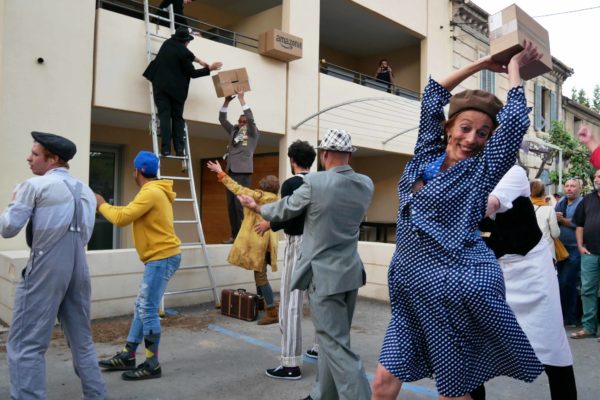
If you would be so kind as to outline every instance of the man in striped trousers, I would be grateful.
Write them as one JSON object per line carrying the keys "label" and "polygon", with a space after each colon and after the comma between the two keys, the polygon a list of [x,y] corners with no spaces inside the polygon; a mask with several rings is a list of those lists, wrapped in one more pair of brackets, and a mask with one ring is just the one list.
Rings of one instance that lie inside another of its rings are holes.
{"label": "man in striped trousers", "polygon": [[[266,375],[273,378],[281,379],[296,380],[301,378],[302,352],[302,333],[301,329],[302,313],[302,307],[304,291],[298,290],[290,290],[290,281],[300,253],[305,215],[304,213],[292,219],[281,223],[264,221],[256,225],[256,232],[263,233],[270,228],[274,231],[283,229],[286,235],[286,245],[284,255],[284,264],[281,278],[279,316],[279,322],[282,335],[282,342],[281,365],[275,368],[266,370]],[[305,175],[309,172],[316,156],[315,150],[308,142],[297,140],[288,147],[288,155],[294,176],[284,182],[281,189],[282,198],[290,195],[303,184]],[[316,358],[317,352],[316,344],[307,352],[307,356]]]}

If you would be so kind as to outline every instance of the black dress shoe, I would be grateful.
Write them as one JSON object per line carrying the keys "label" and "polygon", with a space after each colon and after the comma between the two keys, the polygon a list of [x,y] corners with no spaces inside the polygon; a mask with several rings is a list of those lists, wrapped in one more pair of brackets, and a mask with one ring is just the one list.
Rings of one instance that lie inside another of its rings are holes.
{"label": "black dress shoe", "polygon": [[183,150],[179,151],[176,151],[176,156],[180,157],[184,157],[184,155],[185,155]]}
{"label": "black dress shoe", "polygon": [[161,156],[169,156],[171,154],[170,151],[161,151]]}
{"label": "black dress shoe", "polygon": [[310,395],[306,397],[300,400],[313,400],[311,396]]}

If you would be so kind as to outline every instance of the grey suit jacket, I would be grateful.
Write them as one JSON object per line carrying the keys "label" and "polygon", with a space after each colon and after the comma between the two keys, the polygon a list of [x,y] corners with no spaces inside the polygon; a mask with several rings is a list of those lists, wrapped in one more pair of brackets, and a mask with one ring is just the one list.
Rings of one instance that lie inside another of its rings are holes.
{"label": "grey suit jacket", "polygon": [[355,173],[351,166],[340,166],[323,172],[311,173],[306,175],[304,184],[291,195],[277,202],[263,205],[261,209],[262,216],[269,221],[284,221],[294,217],[306,210],[300,258],[292,276],[291,289],[306,290],[312,279],[317,294],[325,296],[357,289],[363,285],[363,265],[357,250],[360,224],[371,201],[374,187],[370,178],[364,175]]}
{"label": "grey suit jacket", "polygon": [[251,109],[248,109],[243,111],[247,119],[247,137],[248,135],[247,146],[241,143],[235,144],[233,140],[239,131],[239,126],[231,124],[227,119],[227,113],[223,112],[219,112],[219,121],[228,134],[229,138],[227,164],[226,170],[236,173],[253,173],[253,157],[257,144],[259,136],[259,132],[256,126]]}

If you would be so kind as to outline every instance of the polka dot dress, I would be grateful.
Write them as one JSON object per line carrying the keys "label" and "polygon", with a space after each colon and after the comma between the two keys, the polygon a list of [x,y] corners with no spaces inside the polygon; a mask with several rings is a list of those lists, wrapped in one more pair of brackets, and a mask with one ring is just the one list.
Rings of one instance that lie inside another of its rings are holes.
{"label": "polka dot dress", "polygon": [[497,261],[477,234],[477,225],[484,215],[487,197],[497,183],[514,163],[522,138],[529,126],[528,110],[522,86],[509,90],[507,104],[498,115],[500,126],[479,155],[460,162],[440,173],[414,194],[413,183],[422,176],[427,165],[437,160],[446,149],[442,139],[443,106],[449,101],[450,93],[431,78],[423,95],[419,135],[413,159],[409,162],[399,183],[400,204],[397,223],[397,246],[389,268],[388,276],[392,314],[380,355],[380,363],[401,381],[413,381],[428,377],[434,378],[440,395],[451,397],[463,396],[493,377],[503,375],[530,382],[542,372],[543,368],[506,302],[503,276]]}

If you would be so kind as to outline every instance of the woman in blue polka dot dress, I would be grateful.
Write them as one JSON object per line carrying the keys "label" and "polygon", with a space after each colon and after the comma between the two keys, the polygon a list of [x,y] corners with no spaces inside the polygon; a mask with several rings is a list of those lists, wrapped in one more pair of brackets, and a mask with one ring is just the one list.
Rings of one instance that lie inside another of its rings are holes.
{"label": "woman in blue polka dot dress", "polygon": [[[526,41],[524,50],[513,57],[507,67],[500,65],[487,56],[456,71],[440,82],[430,79],[423,93],[419,133],[412,160],[407,165],[398,186],[400,201],[397,223],[397,246],[389,268],[388,277],[392,314],[373,381],[373,399],[395,399],[404,381],[414,381],[427,377],[434,378],[441,399],[453,398],[470,399],[469,393],[491,378],[503,375],[530,382],[542,372],[543,368],[505,299],[503,275],[493,253],[486,247],[477,230],[478,223],[484,216],[488,194],[514,163],[521,141],[529,126],[528,108],[519,72],[521,66],[541,57],[534,45]],[[477,90],[468,90],[452,96],[449,92],[468,77],[484,69],[508,73],[510,86],[505,107],[493,94]],[[443,107],[450,101],[449,119],[445,122]]]}

